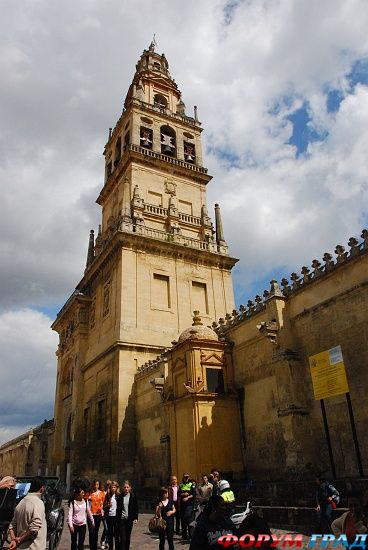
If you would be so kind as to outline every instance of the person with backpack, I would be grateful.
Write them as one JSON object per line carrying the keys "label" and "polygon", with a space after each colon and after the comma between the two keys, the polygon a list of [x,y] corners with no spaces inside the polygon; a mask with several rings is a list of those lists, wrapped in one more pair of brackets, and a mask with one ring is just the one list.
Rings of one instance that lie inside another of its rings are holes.
{"label": "person with backpack", "polygon": [[74,491],[69,503],[69,509],[67,522],[71,535],[71,550],[83,550],[86,532],[87,524],[88,522],[92,530],[94,527],[94,520],[89,506],[85,498],[85,493],[83,487],[77,487]]}
{"label": "person with backpack", "polygon": [[320,532],[323,534],[331,532],[332,511],[336,508],[340,500],[339,492],[337,490],[334,486],[326,481],[327,480],[317,473],[315,480],[317,485],[316,496],[317,505],[316,510],[319,518],[320,526]]}

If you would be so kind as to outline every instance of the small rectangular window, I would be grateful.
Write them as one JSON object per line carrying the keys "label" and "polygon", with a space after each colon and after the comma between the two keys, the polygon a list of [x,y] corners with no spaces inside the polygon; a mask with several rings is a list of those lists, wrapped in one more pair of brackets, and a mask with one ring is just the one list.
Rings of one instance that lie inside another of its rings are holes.
{"label": "small rectangular window", "polygon": [[207,391],[211,393],[215,393],[224,394],[225,392],[224,381],[223,370],[221,369],[210,368],[206,368]]}
{"label": "small rectangular window", "polygon": [[129,148],[130,140],[130,134],[128,131],[125,135],[124,140],[124,151],[125,151]]}
{"label": "small rectangular window", "polygon": [[88,443],[89,437],[89,408],[85,408],[84,410],[83,419],[84,438],[85,443]]}
{"label": "small rectangular window", "polygon": [[162,194],[161,194],[154,192],[148,191],[148,202],[149,204],[162,207],[163,203],[163,199]]}
{"label": "small rectangular window", "polygon": [[171,308],[170,289],[170,281],[168,276],[160,274],[153,274],[152,295],[151,303],[154,308],[160,308],[169,309]]}
{"label": "small rectangular window", "polygon": [[202,314],[208,314],[208,305],[207,288],[207,284],[195,281],[192,281],[192,298],[191,302],[192,310],[198,310]]}
{"label": "small rectangular window", "polygon": [[110,310],[110,281],[104,285],[103,292],[103,307],[102,316],[105,317],[109,314]]}
{"label": "small rectangular window", "polygon": [[106,410],[106,400],[100,400],[97,404],[97,409],[96,430],[97,434],[96,432],[97,439],[103,439],[105,436],[105,432]]}
{"label": "small rectangular window", "polygon": [[110,176],[112,172],[112,161],[111,161],[107,164],[106,171],[106,178],[107,180]]}
{"label": "small rectangular window", "polygon": [[179,211],[182,213],[188,214],[189,215],[193,215],[193,211],[192,204],[191,202],[179,200],[178,207]]}

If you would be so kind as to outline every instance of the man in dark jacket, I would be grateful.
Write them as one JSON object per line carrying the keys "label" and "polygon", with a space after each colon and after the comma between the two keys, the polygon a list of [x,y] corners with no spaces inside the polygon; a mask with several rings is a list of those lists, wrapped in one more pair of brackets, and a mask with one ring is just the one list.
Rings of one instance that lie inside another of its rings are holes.
{"label": "man in dark jacket", "polygon": [[182,530],[182,539],[188,539],[188,527],[190,522],[192,518],[193,508],[194,503],[195,491],[190,478],[189,474],[185,473],[184,472],[182,481],[179,486],[178,494],[178,498],[180,505],[180,510]]}
{"label": "man in dark jacket", "polygon": [[316,489],[317,512],[319,517],[320,527],[320,533],[331,533],[331,528],[332,510],[335,509],[340,500],[339,493],[334,486],[329,483],[319,474],[316,477],[317,491]]}
{"label": "man in dark jacket", "polygon": [[129,550],[130,546],[130,541],[133,524],[136,524],[138,520],[138,505],[136,497],[131,492],[131,487],[130,482],[126,480],[122,487],[122,493],[119,494],[116,499],[117,503],[116,516],[119,535],[120,550]]}

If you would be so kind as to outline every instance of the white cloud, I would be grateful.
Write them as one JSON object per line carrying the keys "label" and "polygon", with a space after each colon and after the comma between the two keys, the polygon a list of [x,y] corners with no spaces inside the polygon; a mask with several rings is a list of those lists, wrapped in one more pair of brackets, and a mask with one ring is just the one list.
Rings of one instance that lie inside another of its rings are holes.
{"label": "white cloud", "polygon": [[0,315],[0,384],[1,392],[0,415],[0,444],[13,437],[25,431],[30,427],[39,423],[53,415],[53,410],[56,370],[55,352],[57,343],[57,335],[50,330],[51,319],[39,312],[28,309],[23,309],[16,311],[9,311]]}
{"label": "white cloud", "polygon": [[[365,0],[334,0],[299,2],[292,0],[252,0],[233,2],[222,0],[187,1],[141,0],[137,16],[137,3],[126,0],[82,0],[77,3],[67,0],[61,4],[45,0],[18,2],[7,0],[2,5],[0,56],[2,83],[0,90],[0,177],[2,192],[0,223],[1,286],[0,305],[2,323],[6,314],[27,320],[31,310],[11,311],[16,308],[49,307],[64,303],[83,273],[90,227],[97,228],[100,212],[94,202],[103,181],[103,148],[109,128],[118,120],[137,60],[156,32],[159,52],[165,51],[172,74],[181,89],[189,114],[197,104],[204,127],[205,163],[214,179],[208,187],[209,204],[221,203],[226,235],[232,254],[242,258],[236,281],[242,293],[263,273],[283,269],[293,271],[360,232],[367,202],[367,171],[368,110],[367,87],[362,85],[351,91],[348,76],[356,61],[368,56],[368,8]],[[310,127],[327,136],[324,141],[310,144],[307,155],[296,158],[296,147],[287,144],[294,128],[286,117],[304,104],[309,105]],[[326,91],[337,88],[344,97],[338,113],[328,113]],[[48,361],[55,366],[54,346],[49,345]],[[7,359],[3,372],[10,373]],[[7,426],[15,425],[9,416]]]}

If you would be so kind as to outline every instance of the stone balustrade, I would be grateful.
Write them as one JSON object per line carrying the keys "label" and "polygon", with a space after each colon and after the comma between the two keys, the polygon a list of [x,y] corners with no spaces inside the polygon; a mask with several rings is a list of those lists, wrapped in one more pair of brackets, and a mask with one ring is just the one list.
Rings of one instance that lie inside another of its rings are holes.
{"label": "stone balustrade", "polygon": [[192,171],[197,172],[204,174],[208,174],[208,170],[206,168],[189,163],[183,160],[160,153],[132,144],[131,144],[125,149],[131,151],[140,153],[146,156],[167,162],[173,165],[181,167],[186,168]]}
{"label": "stone balustrade", "polygon": [[[144,206],[144,212],[154,215],[162,217],[168,217],[168,209],[163,207],[149,204],[145,203]],[[179,212],[179,220],[185,223],[193,225],[200,226],[201,224],[201,218],[191,215],[185,213]]]}

